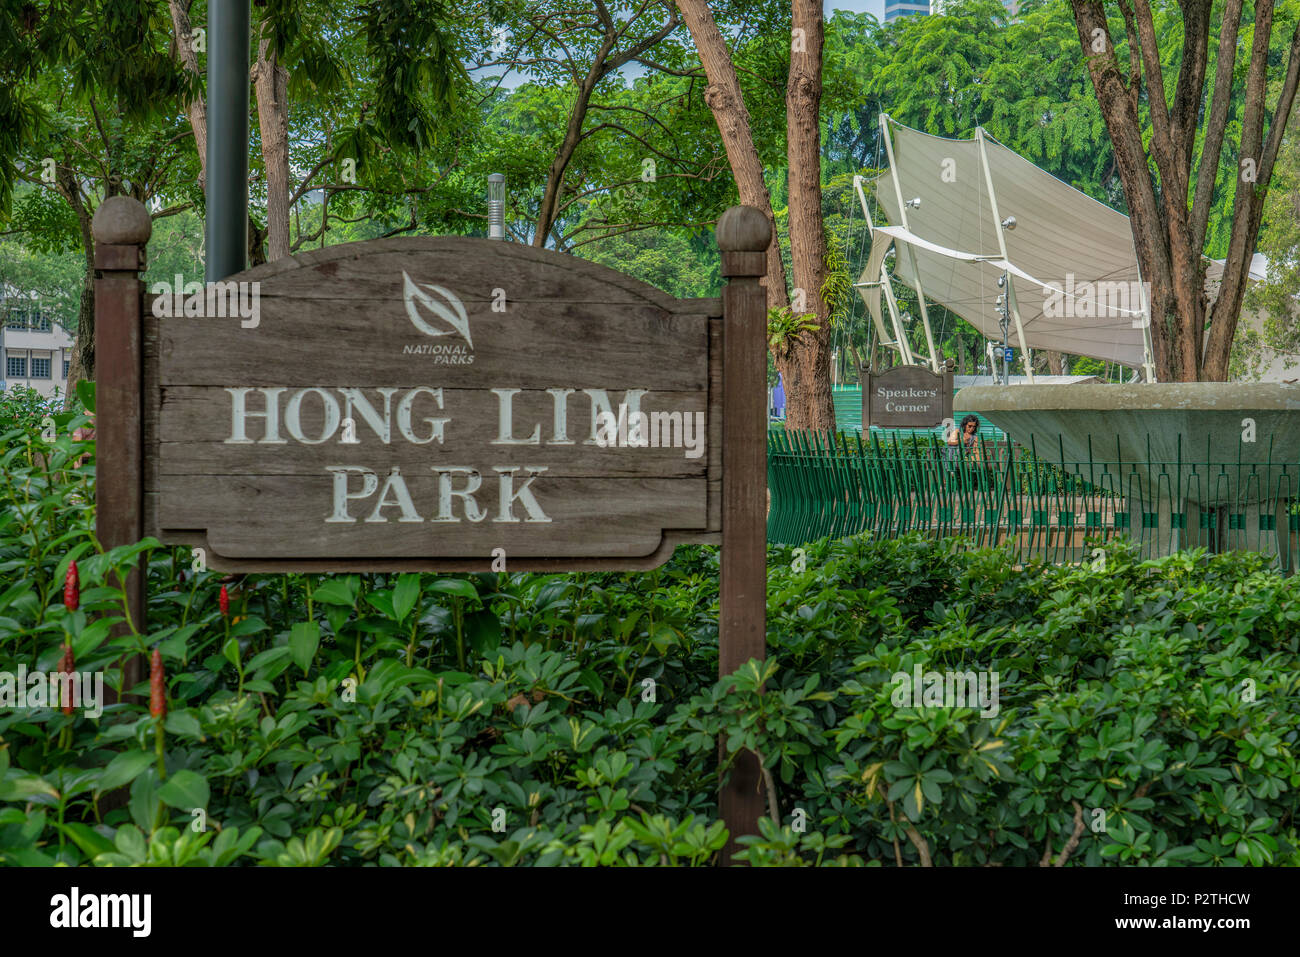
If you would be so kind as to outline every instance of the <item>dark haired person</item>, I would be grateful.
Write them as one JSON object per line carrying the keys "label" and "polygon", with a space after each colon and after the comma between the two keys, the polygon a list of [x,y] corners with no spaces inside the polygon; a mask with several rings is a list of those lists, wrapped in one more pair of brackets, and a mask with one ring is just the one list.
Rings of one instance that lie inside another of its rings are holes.
{"label": "dark haired person", "polygon": [[972,414],[968,414],[962,419],[959,427],[949,428],[946,435],[946,442],[949,447],[948,458],[950,462],[955,462],[959,454],[963,453],[973,461],[979,462],[980,448],[977,437],[979,422],[978,418]]}

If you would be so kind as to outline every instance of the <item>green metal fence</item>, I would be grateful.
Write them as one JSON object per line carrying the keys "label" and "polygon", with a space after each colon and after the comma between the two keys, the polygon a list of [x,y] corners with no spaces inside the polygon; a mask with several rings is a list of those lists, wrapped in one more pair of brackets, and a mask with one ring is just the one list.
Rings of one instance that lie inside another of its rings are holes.
{"label": "green metal fence", "polygon": [[982,546],[1010,542],[1022,558],[1075,563],[1088,556],[1085,540],[1128,536],[1151,558],[1184,548],[1241,549],[1262,552],[1288,573],[1294,569],[1300,545],[1300,463],[1252,462],[1244,450],[1236,462],[1184,461],[1180,451],[1176,462],[1126,461],[1091,454],[1087,461],[1068,461],[1005,443],[980,442],[970,455],[935,436],[871,431],[865,438],[861,432],[770,432],[767,479],[771,496],[768,523],[768,541],[793,544],[869,531],[888,537],[918,530],[938,537],[963,536]]}

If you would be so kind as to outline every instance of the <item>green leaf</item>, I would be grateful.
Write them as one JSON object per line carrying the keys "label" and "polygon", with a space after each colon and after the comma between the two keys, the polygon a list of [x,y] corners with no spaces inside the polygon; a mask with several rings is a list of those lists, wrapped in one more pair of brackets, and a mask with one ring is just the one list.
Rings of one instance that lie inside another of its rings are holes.
{"label": "green leaf", "polygon": [[230,629],[230,635],[233,637],[240,637],[255,633],[268,629],[266,624],[259,616],[249,616],[232,625]]}
{"label": "green leaf", "polygon": [[6,779],[0,779],[0,801],[11,801],[17,803],[24,803],[33,799],[42,799],[41,803],[58,800],[59,795],[55,787],[35,774],[24,774],[15,769],[8,771]]}
{"label": "green leaf", "polygon": [[678,639],[677,633],[671,626],[661,623],[655,626],[653,635],[651,637],[651,643],[661,655],[666,653],[670,647],[677,643]]}
{"label": "green leaf", "polygon": [[481,657],[492,655],[501,644],[502,634],[500,620],[496,614],[487,608],[466,616],[464,624],[464,631],[475,654]]}
{"label": "green leaf", "polygon": [[80,631],[73,643],[74,653],[76,660],[80,660],[94,651],[107,639],[111,626],[122,619],[116,617],[111,618],[99,618]]}
{"label": "green leaf", "polygon": [[472,583],[462,579],[436,579],[431,586],[433,591],[449,594],[462,598],[470,599],[477,598],[478,594]]}
{"label": "green leaf", "polygon": [[76,393],[85,408],[90,412],[95,412],[96,394],[96,382],[82,379],[76,383]]}
{"label": "green leaf", "polygon": [[189,812],[196,808],[206,809],[210,796],[209,786],[205,778],[193,771],[187,769],[183,769],[176,772],[164,782],[159,791],[159,796],[163,802],[172,807]]}
{"label": "green leaf", "polygon": [[240,664],[240,649],[237,637],[232,636],[227,639],[222,648],[222,655],[238,669]]}
{"label": "green leaf", "polygon": [[88,858],[92,859],[102,853],[112,853],[115,849],[115,845],[109,840],[88,825],[78,822],[72,822],[61,825],[56,823],[54,826],[61,829],[84,852]]}
{"label": "green leaf", "polygon": [[263,668],[273,665],[291,654],[290,648],[286,646],[275,646],[257,654],[247,663],[246,667],[249,672],[255,672]]}
{"label": "green leaf", "polygon": [[330,604],[350,606],[356,605],[356,594],[351,586],[352,578],[335,578],[322,583],[315,591],[312,596],[314,601]]}
{"label": "green leaf", "polygon": [[394,616],[398,621],[402,621],[414,607],[418,600],[420,592],[420,575],[412,573],[408,573],[400,576],[393,590],[393,604]]}
{"label": "green leaf", "polygon": [[293,659],[306,675],[318,648],[321,636],[319,624],[314,622],[300,623],[293,625],[289,641],[289,648]]}
{"label": "green leaf", "polygon": [[110,761],[100,778],[97,789],[100,794],[129,783],[153,763],[155,755],[145,751],[131,751],[119,754]]}
{"label": "green leaf", "polygon": [[377,610],[386,618],[395,622],[399,620],[395,613],[392,602],[392,596],[390,591],[377,591],[366,594],[365,598],[367,603]]}
{"label": "green leaf", "polygon": [[194,714],[188,711],[178,711],[167,714],[165,721],[166,732],[190,738],[199,739],[203,738],[200,722]]}
{"label": "green leaf", "polygon": [[142,833],[134,824],[128,824],[118,828],[115,837],[115,845],[118,851],[134,862],[140,863],[144,861],[147,855],[147,845]]}

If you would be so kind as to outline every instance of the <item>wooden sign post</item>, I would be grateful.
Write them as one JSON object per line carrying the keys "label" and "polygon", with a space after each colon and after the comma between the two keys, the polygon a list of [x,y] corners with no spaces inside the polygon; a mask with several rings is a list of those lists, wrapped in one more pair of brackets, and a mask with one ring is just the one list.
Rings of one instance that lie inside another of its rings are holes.
{"label": "wooden sign post", "polygon": [[[679,300],[611,269],[555,252],[476,238],[403,238],[334,246],[261,266],[206,285],[176,279],[145,291],[139,280],[150,217],[136,201],[115,196],[96,213],[99,428],[98,531],[106,548],[147,536],[201,550],[208,568],[242,572],[447,571],[544,571],[652,568],[668,560],[679,542],[721,543],[720,668],[724,675],[765,652],[766,296],[761,284],[770,232],[766,216],[747,206],[727,210],[716,227],[726,286],[721,299]],[[755,833],[763,807],[757,761],[749,754],[720,796],[721,812],[733,835]],[[143,592],[133,615],[143,631]]]}

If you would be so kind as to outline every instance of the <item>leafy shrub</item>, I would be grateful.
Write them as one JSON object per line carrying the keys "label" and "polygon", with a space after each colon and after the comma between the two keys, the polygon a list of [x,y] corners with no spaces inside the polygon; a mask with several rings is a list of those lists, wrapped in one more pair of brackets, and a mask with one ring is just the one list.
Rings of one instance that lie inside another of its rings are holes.
{"label": "leafy shrub", "polygon": [[[1007,554],[950,541],[849,539],[769,552],[768,658],[717,680],[717,549],[682,547],[664,568],[641,574],[233,576],[191,569],[189,551],[146,542],[105,552],[92,535],[94,462],[75,464],[94,444],[70,439],[85,412],[58,412],[53,443],[11,401],[0,406],[0,672],[55,670],[69,641],[79,670],[104,671],[109,688],[145,697],[106,705],[101,716],[0,705],[0,863],[128,865],[709,865],[728,838],[717,814],[716,784],[743,748],[761,755],[772,819],[743,841],[742,860],[765,865],[1296,864],[1298,587],[1249,555],[1186,554],[1146,563],[1122,543],[1107,545],[1104,575],[1085,567],[1015,567]],[[895,707],[892,675],[923,669],[998,672],[999,713],[983,718],[976,708]],[[122,658],[158,647],[166,672],[168,714],[150,716],[145,685],[122,689]],[[127,620],[121,582],[131,567],[142,567],[149,584],[148,628]],[[62,602],[69,561],[80,565],[80,607]],[[161,770],[153,746],[160,722],[165,740]],[[224,584],[231,599],[225,616],[217,597]]]}

